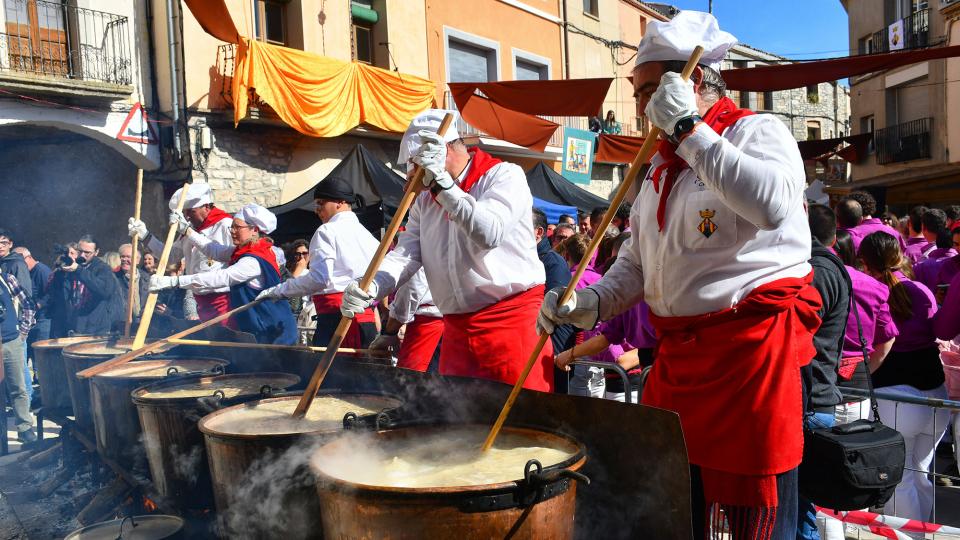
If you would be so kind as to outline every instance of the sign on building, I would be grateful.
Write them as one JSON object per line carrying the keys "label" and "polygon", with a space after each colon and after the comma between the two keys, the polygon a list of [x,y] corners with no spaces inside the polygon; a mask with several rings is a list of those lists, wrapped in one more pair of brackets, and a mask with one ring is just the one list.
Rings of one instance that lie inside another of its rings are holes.
{"label": "sign on building", "polygon": [[561,173],[563,177],[575,183],[584,184],[590,184],[592,164],[596,139],[596,134],[589,131],[571,128],[564,128],[564,153]]}
{"label": "sign on building", "polygon": [[900,19],[889,25],[888,30],[888,47],[890,51],[901,50],[904,48],[904,24],[903,19]]}

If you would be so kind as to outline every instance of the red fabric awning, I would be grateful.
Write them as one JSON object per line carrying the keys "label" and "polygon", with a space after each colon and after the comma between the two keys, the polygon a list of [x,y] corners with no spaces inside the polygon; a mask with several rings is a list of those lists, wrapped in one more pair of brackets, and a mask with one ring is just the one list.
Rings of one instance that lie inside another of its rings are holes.
{"label": "red fabric awning", "polygon": [[836,155],[851,163],[859,163],[867,154],[868,146],[873,138],[872,132],[858,135],[846,137],[844,140],[850,144],[836,152]]}
{"label": "red fabric awning", "polygon": [[203,29],[209,34],[223,41],[230,43],[239,43],[241,38],[223,1],[197,0],[184,0],[188,7]]}
{"label": "red fabric awning", "polygon": [[606,163],[620,163],[627,164],[632,163],[646,138],[617,135],[601,134],[599,137],[598,148],[594,161]]}
{"label": "red fabric awning", "polygon": [[831,59],[727,70],[722,71],[723,78],[729,90],[748,91],[773,91],[793,89],[899,67],[929,60],[960,56],[960,45],[953,46],[877,54],[853,56]]}
{"label": "red fabric awning", "polygon": [[845,138],[841,137],[840,138],[824,139],[820,139],[801,141],[797,143],[802,159],[806,160],[815,158],[824,154],[834,151],[838,146],[844,142]]}
{"label": "red fabric awning", "polygon": [[506,108],[469,90],[461,88],[458,93],[452,94],[463,119],[481,131],[493,137],[525,147],[538,152],[542,152],[559,125],[532,115]]}
{"label": "red fabric awning", "polygon": [[520,112],[536,115],[567,116],[594,116],[600,114],[604,101],[613,78],[596,78],[590,79],[511,81],[481,83],[448,83],[455,100],[471,95],[477,90],[500,106]]}

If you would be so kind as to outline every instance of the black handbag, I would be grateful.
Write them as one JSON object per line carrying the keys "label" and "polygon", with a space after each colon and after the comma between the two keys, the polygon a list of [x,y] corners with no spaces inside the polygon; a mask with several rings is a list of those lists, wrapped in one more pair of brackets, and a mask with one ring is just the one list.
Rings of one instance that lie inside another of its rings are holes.
{"label": "black handbag", "polygon": [[[874,420],[858,420],[851,423],[826,428],[812,429],[804,428],[804,447],[803,458],[798,471],[800,493],[816,505],[835,510],[855,510],[883,505],[893,496],[896,486],[901,481],[905,464],[905,444],[901,434],[881,422],[872,382],[868,376],[869,393]],[[864,362],[869,361],[859,316],[853,301],[853,289],[849,276],[838,259],[837,262],[850,289],[850,304],[856,318]]]}

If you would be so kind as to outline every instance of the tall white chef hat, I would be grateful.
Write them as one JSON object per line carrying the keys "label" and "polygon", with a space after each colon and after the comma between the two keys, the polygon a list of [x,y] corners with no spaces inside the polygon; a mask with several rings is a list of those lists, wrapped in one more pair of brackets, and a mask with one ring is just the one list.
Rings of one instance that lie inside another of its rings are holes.
{"label": "tall white chef hat", "polygon": [[636,65],[653,61],[687,61],[697,44],[705,48],[700,63],[719,71],[721,63],[729,49],[739,41],[731,34],[721,30],[715,17],[709,13],[685,10],[678,13],[673,19],[664,22],[656,21],[649,22],[639,45],[636,57]]}
{"label": "tall white chef hat", "polygon": [[[192,183],[187,186],[187,198],[184,204],[183,209],[190,209],[195,208],[212,203],[212,192],[208,184],[204,183]],[[169,207],[171,211],[176,211],[177,205],[179,201],[183,188],[180,188],[174,193],[169,202]]]}
{"label": "tall white chef hat", "polygon": [[446,113],[454,113],[454,121],[444,134],[444,141],[449,142],[461,138],[455,126],[459,114],[456,110],[428,109],[414,118],[401,139],[400,148],[397,164],[398,167],[404,167],[409,159],[416,154],[422,142],[418,132],[423,129],[437,131]]}
{"label": "tall white chef hat", "polygon": [[268,234],[274,231],[277,225],[277,219],[275,215],[267,209],[259,205],[251,203],[243,207],[236,213],[234,217],[242,220],[248,224],[255,226],[263,233]]}

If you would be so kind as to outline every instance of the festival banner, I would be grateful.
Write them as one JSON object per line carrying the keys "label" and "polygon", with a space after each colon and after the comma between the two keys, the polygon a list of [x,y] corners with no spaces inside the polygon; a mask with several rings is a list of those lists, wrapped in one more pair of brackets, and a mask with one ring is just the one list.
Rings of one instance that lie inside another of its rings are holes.
{"label": "festival banner", "polygon": [[575,183],[582,184],[590,184],[592,164],[596,139],[596,134],[590,131],[571,128],[564,128],[564,146],[563,161],[561,173],[563,177]]}

